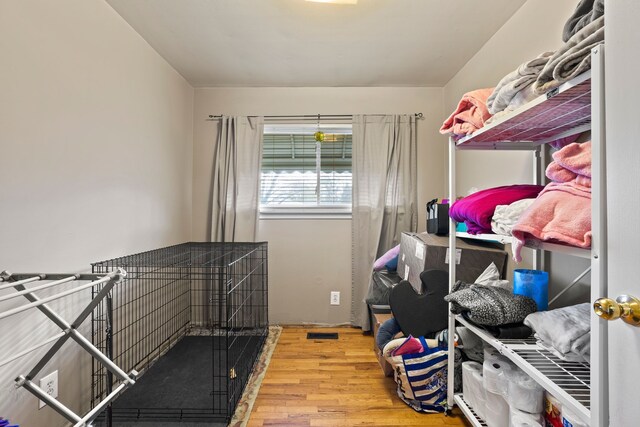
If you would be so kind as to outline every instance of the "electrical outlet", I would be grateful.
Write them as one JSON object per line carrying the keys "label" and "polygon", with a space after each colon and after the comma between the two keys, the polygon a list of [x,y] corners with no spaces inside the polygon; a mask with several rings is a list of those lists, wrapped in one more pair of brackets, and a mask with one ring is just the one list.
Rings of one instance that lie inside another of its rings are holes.
{"label": "electrical outlet", "polygon": [[331,291],[330,298],[330,304],[333,305],[340,305],[340,292],[338,291]]}
{"label": "electrical outlet", "polygon": [[[54,398],[58,398],[58,371],[56,370],[50,374],[40,379],[39,385],[42,390],[47,394]],[[39,402],[39,409],[43,408],[47,404],[41,400]]]}

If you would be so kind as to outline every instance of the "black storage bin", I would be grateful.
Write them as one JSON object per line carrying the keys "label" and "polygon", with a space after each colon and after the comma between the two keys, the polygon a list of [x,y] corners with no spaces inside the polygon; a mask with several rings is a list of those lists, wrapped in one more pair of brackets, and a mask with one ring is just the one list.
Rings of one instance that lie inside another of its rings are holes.
{"label": "black storage bin", "polygon": [[448,217],[449,204],[445,204],[437,203],[438,199],[435,199],[427,203],[426,207],[427,209],[427,232],[431,234],[446,235],[449,233],[449,215]]}

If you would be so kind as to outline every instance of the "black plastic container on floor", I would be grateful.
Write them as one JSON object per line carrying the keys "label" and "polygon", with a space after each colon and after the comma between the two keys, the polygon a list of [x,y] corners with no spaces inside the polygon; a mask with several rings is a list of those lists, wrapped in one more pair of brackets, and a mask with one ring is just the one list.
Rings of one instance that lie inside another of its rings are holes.
{"label": "black plastic container on floor", "polygon": [[[128,425],[133,422],[189,423],[216,422],[226,425],[232,416],[268,334],[267,299],[267,243],[187,243],[93,264],[93,273],[102,273],[122,266],[128,276],[93,314],[93,342],[127,372],[134,369],[141,373],[135,385],[117,398],[101,419],[103,425]],[[102,365],[94,363],[92,379],[92,403],[96,404],[112,390],[113,377]]]}

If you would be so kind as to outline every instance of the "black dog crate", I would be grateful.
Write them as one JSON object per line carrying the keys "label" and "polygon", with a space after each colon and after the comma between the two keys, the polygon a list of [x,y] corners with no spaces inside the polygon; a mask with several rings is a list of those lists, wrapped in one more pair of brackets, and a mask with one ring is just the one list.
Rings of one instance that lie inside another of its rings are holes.
{"label": "black dog crate", "polygon": [[[100,424],[115,425],[139,421],[171,422],[189,421],[218,422],[225,425],[233,415],[268,333],[268,283],[267,242],[255,243],[186,243],[92,264],[94,273],[103,273],[121,266],[128,275],[94,311],[92,326],[93,344],[107,354],[127,373],[134,369],[139,372],[137,383],[119,396],[101,417]],[[114,382],[110,372],[94,361],[92,376],[92,405],[96,404],[112,391]]]}

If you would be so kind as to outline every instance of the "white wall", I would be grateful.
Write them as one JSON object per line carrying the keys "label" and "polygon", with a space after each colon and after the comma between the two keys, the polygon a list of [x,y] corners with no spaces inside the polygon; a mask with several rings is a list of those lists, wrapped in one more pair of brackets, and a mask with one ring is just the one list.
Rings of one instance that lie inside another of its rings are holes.
{"label": "white wall", "polygon": [[[444,86],[444,107],[447,112],[452,111],[463,94],[471,90],[483,87],[494,87],[502,77],[513,70],[520,64],[535,57],[545,51],[554,51],[562,45],[562,28],[576,6],[577,1],[528,0],[453,78]],[[466,196],[472,188],[481,189],[502,185],[533,182],[533,158],[531,152],[457,151],[457,194]],[[550,296],[554,295],[563,286],[569,283],[589,265],[586,261],[555,254],[548,259],[547,270],[551,271]],[[582,284],[557,302],[563,305],[588,298],[588,275]],[[528,253],[523,264],[514,266],[516,268],[527,268],[531,263]]]}
{"label": "white wall", "polygon": [[[189,240],[191,232],[193,89],[105,2],[98,0],[21,0],[0,2],[0,160],[0,268],[18,272],[74,272],[90,269],[90,262]],[[37,401],[22,389],[14,390],[13,377],[31,368],[35,354],[0,369],[0,415],[24,427],[59,426],[67,423],[50,409],[37,410]],[[74,410],[87,409],[90,392],[89,359],[72,344],[66,344],[63,356],[56,358],[42,373],[60,369],[60,398]],[[20,316],[0,321],[0,334],[4,343],[3,356],[26,347],[34,336],[50,336],[54,330],[42,315],[31,312],[29,316]],[[89,296],[84,294],[53,306],[74,318]]]}
{"label": "white wall", "polygon": [[[436,133],[442,118],[442,90],[438,88],[204,88],[195,90],[194,128],[193,240],[207,240],[208,207],[212,159],[211,149],[215,135],[216,123],[205,120],[209,114],[250,115],[416,113],[421,112],[426,116],[418,125],[418,186],[419,230],[425,230],[425,206],[427,199],[444,196],[444,171],[445,139]],[[309,322],[334,324],[349,322],[351,283],[351,220],[260,220],[258,239],[269,242],[269,309],[271,323],[296,324]],[[329,293],[333,290],[341,291],[341,306],[329,306]]]}

